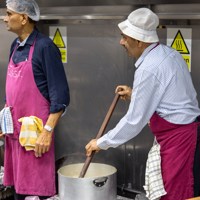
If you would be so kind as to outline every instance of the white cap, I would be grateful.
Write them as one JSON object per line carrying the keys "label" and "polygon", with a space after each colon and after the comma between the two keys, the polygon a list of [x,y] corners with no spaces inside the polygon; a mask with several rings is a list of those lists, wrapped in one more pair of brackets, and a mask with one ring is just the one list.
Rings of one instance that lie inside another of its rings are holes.
{"label": "white cap", "polygon": [[40,10],[38,4],[33,0],[6,0],[6,4],[7,8],[8,9],[20,14],[25,14],[31,19],[34,21],[39,21],[40,15]]}
{"label": "white cap", "polygon": [[132,12],[131,12],[126,20],[118,24],[118,26],[122,32],[123,33],[128,36],[132,38],[136,39],[143,42],[149,43],[158,42],[159,40],[157,34],[156,29],[159,24],[159,20],[158,16],[149,9],[147,8],[140,8],[136,10]]}

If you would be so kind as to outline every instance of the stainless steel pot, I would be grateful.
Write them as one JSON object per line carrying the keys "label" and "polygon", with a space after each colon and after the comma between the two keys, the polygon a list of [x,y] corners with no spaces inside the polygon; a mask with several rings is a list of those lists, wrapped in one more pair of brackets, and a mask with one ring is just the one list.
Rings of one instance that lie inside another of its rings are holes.
{"label": "stainless steel pot", "polygon": [[58,191],[60,200],[116,200],[117,197],[116,174],[117,171],[115,167],[109,165],[97,163],[91,163],[84,178],[78,178],[84,163],[80,163],[78,164],[72,164],[61,167],[58,171]]}

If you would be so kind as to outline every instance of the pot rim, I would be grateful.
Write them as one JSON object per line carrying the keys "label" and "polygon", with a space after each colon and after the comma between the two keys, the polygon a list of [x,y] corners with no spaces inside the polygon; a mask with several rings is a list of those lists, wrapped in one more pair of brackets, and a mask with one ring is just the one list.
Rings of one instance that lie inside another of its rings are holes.
{"label": "pot rim", "polygon": [[97,167],[102,167],[102,169],[108,168],[106,169],[110,171],[108,172],[103,175],[94,175],[91,177],[87,177],[88,172],[87,172],[84,178],[79,178],[79,174],[76,176],[68,175],[65,174],[61,171],[65,171],[63,170],[69,168],[74,168],[78,166],[78,168],[80,168],[79,172],[80,173],[82,168],[84,164],[85,163],[76,163],[74,164],[70,164],[63,166],[60,168],[59,168],[57,172],[59,176],[70,179],[92,179],[90,178],[95,179],[101,177],[107,177],[112,175],[116,173],[117,171],[117,170],[114,166],[106,164],[100,163],[91,163],[88,169],[88,171],[91,169],[91,167],[94,168],[94,166],[96,171]]}

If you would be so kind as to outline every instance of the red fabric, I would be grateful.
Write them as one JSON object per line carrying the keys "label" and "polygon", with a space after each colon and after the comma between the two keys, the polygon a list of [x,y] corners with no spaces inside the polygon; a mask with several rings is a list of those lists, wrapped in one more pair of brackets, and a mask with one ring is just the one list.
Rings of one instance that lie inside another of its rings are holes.
{"label": "red fabric", "polygon": [[150,127],[157,140],[161,147],[161,166],[164,185],[167,194],[160,199],[163,200],[184,200],[193,197],[193,192],[194,194],[193,188],[194,184],[193,171],[193,166],[197,137],[197,124],[196,122],[186,125],[179,125],[170,123],[162,118],[157,114],[155,113],[152,117],[150,121]]}
{"label": "red fabric", "polygon": [[32,57],[34,49],[34,44],[30,49],[29,56],[28,60],[17,64],[14,64],[11,57],[8,67],[6,85],[6,105],[12,107],[12,115],[14,123],[14,134],[6,136],[5,141],[5,156],[4,169],[5,167],[4,176],[4,185],[14,185],[17,194],[21,194],[47,196],[52,196],[56,193],[55,186],[55,169],[54,146],[53,141],[49,152],[44,154],[41,158],[36,158],[33,151],[26,151],[24,147],[19,144],[19,134],[21,125],[18,121],[19,118],[27,116],[36,116],[42,119],[44,124],[45,124],[49,114],[49,103],[42,95],[36,86],[32,69]]}

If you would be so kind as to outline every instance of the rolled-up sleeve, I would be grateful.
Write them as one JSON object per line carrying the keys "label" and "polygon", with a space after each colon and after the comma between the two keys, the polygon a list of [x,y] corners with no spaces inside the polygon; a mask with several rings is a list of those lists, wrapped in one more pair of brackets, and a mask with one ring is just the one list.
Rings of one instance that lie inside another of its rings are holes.
{"label": "rolled-up sleeve", "polygon": [[156,77],[150,72],[141,69],[141,73],[136,73],[134,80],[133,89],[130,105],[128,110],[126,114],[113,129],[99,139],[97,141],[97,145],[102,149],[107,149],[111,147],[116,147],[124,143],[138,135],[143,128],[148,122],[151,117],[155,111],[164,91],[162,86]]}

